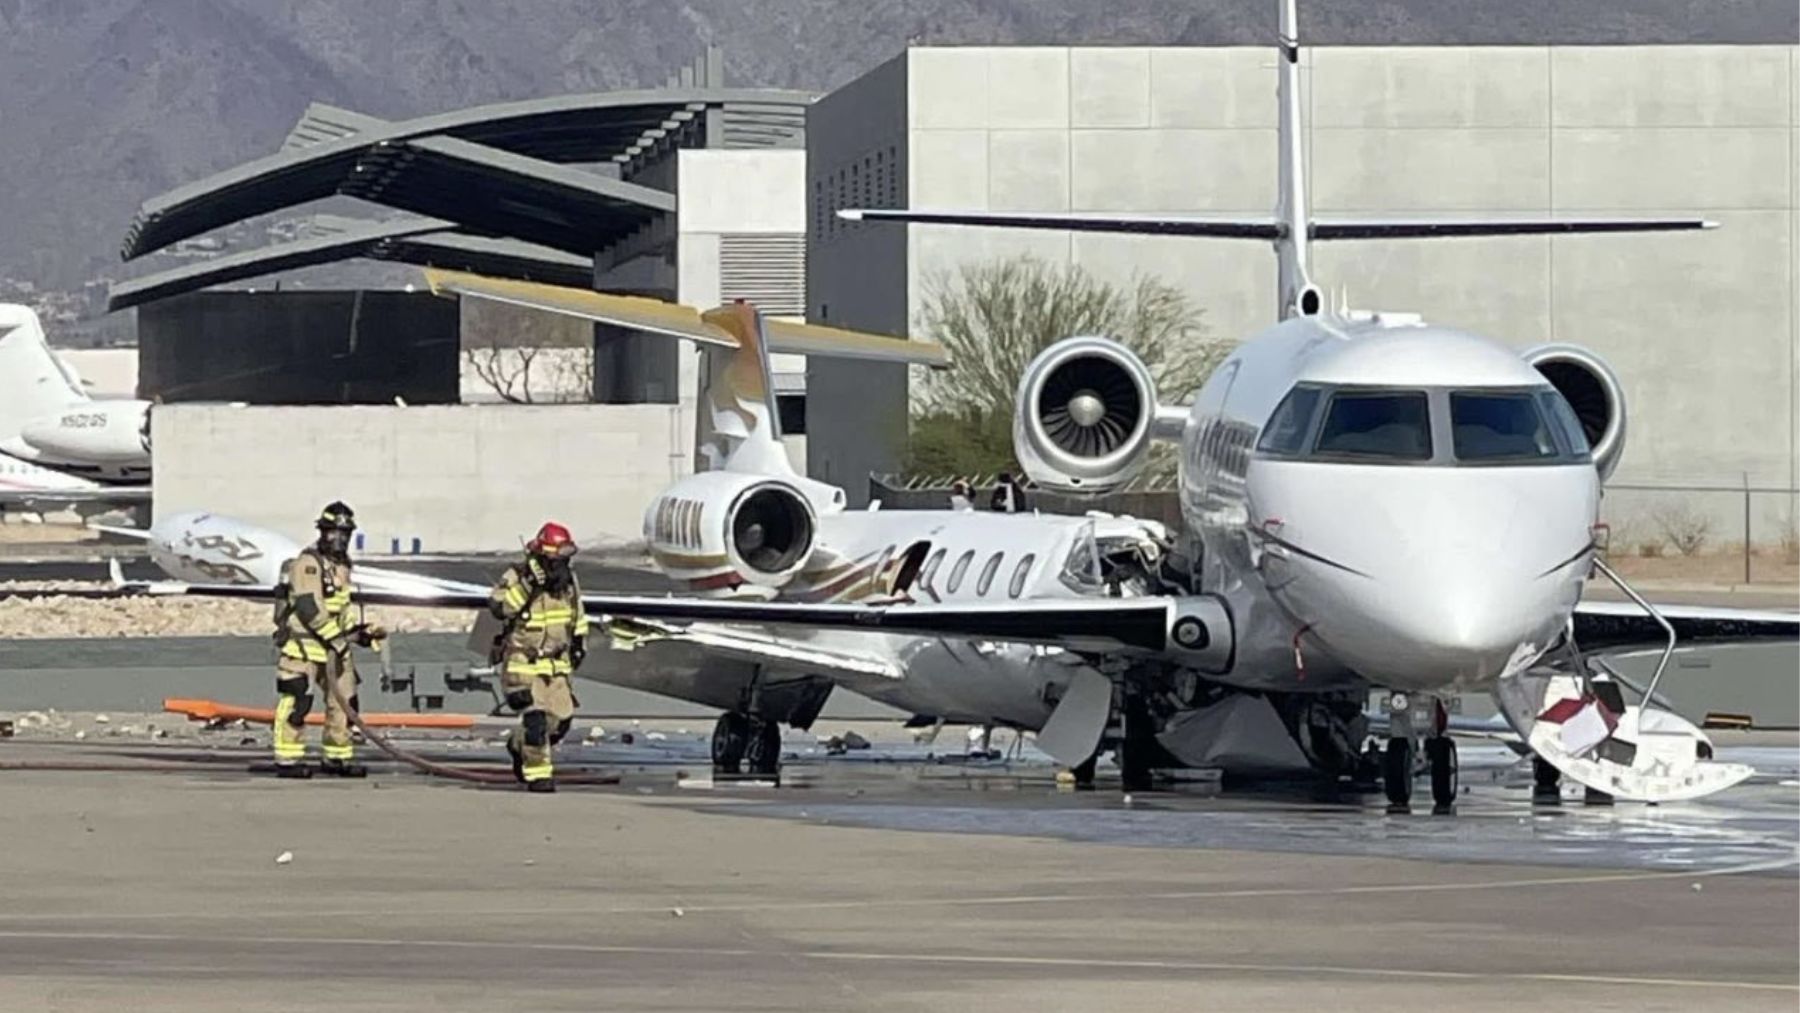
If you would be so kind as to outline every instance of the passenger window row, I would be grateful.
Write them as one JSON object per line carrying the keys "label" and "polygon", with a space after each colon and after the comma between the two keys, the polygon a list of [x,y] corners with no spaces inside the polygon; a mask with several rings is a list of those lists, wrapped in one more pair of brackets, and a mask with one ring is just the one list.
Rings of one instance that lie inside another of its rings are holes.
{"label": "passenger window row", "polygon": [[[1012,573],[1007,589],[1008,596],[1017,599],[1025,592],[1031,570],[1035,562],[1035,553],[1027,553],[1019,559]],[[963,552],[953,564],[942,593],[955,595],[978,554],[972,549]],[[987,559],[973,589],[977,596],[987,596],[1004,561],[1004,552],[995,552]],[[935,590],[933,582],[947,554],[947,549],[939,548],[929,558],[920,572],[919,586],[927,590]]]}

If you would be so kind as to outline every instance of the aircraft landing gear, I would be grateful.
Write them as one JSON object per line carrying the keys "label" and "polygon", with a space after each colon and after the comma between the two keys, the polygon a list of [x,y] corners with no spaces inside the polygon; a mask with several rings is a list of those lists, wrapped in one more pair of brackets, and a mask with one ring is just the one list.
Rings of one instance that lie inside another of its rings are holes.
{"label": "aircraft landing gear", "polygon": [[1094,786],[1098,757],[1097,753],[1070,770],[1074,788],[1078,790],[1092,790]]}
{"label": "aircraft landing gear", "polygon": [[781,735],[779,723],[773,720],[761,719],[752,719],[750,734],[746,741],[743,762],[751,774],[772,776],[779,773],[781,753]]}
{"label": "aircraft landing gear", "polygon": [[1534,754],[1532,761],[1534,783],[1532,800],[1535,805],[1560,805],[1560,772],[1555,766]]}
{"label": "aircraft landing gear", "polygon": [[773,720],[758,718],[739,712],[728,712],[721,715],[715,726],[712,739],[712,760],[715,774],[735,775],[741,773],[772,775],[778,773],[780,764],[781,736],[779,723]]}
{"label": "aircraft landing gear", "polygon": [[1382,776],[1384,791],[1389,803],[1387,810],[1388,814],[1397,815],[1410,813],[1410,801],[1413,789],[1414,745],[1411,736],[1390,738],[1383,757]]}
{"label": "aircraft landing gear", "polygon": [[1427,739],[1424,744],[1430,774],[1434,815],[1449,815],[1454,813],[1454,805],[1459,789],[1458,763],[1457,750],[1454,740],[1447,735],[1440,734]]}
{"label": "aircraft landing gear", "polygon": [[727,712],[720,715],[713,732],[711,747],[713,771],[717,774],[739,774],[746,747],[750,722],[748,716],[735,712]]}

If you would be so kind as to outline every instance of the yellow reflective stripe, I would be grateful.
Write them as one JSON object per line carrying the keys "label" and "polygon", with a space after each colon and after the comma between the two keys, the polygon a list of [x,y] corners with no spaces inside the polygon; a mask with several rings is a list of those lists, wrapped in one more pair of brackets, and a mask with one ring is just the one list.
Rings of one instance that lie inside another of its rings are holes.
{"label": "yellow reflective stripe", "polygon": [[510,585],[504,591],[502,597],[506,606],[515,610],[523,608],[528,599],[525,590],[517,585]]}
{"label": "yellow reflective stripe", "polygon": [[585,636],[589,630],[589,618],[585,610],[576,614],[575,629],[577,634]]}
{"label": "yellow reflective stripe", "polygon": [[273,752],[276,759],[285,761],[303,758],[305,754],[305,744],[298,729],[292,728],[289,720],[295,705],[295,698],[285,694],[278,697],[273,726]]}
{"label": "yellow reflective stripe", "polygon": [[527,782],[547,779],[553,776],[553,764],[547,760],[540,764],[527,764],[522,767],[522,775]]}
{"label": "yellow reflective stripe", "polygon": [[336,618],[328,618],[313,630],[319,638],[325,640],[331,640],[340,637],[343,633],[342,627]]}
{"label": "yellow reflective stripe", "polygon": [[323,744],[323,755],[328,759],[341,760],[351,760],[354,755],[354,747],[350,745],[343,745]]}
{"label": "yellow reflective stripe", "polygon": [[317,663],[322,663],[328,660],[329,655],[325,646],[315,641],[299,637],[291,637],[283,645],[280,653],[289,658]]}
{"label": "yellow reflective stripe", "polygon": [[507,661],[506,670],[509,674],[522,677],[565,675],[572,673],[573,669],[570,659],[566,655],[550,658],[541,658],[536,660],[518,659]]}

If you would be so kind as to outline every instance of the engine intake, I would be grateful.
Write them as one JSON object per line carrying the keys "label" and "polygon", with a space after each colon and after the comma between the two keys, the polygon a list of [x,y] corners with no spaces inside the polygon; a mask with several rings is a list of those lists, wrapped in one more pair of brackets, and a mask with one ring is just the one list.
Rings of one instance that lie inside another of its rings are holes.
{"label": "engine intake", "polygon": [[749,489],[740,495],[730,510],[729,549],[744,568],[765,575],[788,575],[802,563],[811,550],[815,525],[811,508],[804,498],[786,486],[770,483]]}
{"label": "engine intake", "polygon": [[1014,451],[1028,476],[1040,486],[1065,491],[1104,492],[1131,480],[1148,460],[1157,409],[1155,385],[1145,364],[1128,349],[1103,337],[1075,337],[1062,340],[1038,355],[1024,373],[1018,392],[1014,431]]}
{"label": "engine intake", "polygon": [[801,484],[805,479],[784,480],[734,472],[707,472],[683,478],[655,500],[644,515],[644,535],[659,569],[672,578],[686,582],[690,591],[713,595],[772,598],[800,572],[814,551],[818,531],[817,508]]}
{"label": "engine intake", "polygon": [[1558,344],[1537,347],[1524,352],[1524,358],[1559,391],[1572,409],[1592,450],[1594,460],[1602,480],[1608,479],[1616,467],[1625,445],[1627,414],[1624,393],[1618,377],[1597,353],[1578,346]]}

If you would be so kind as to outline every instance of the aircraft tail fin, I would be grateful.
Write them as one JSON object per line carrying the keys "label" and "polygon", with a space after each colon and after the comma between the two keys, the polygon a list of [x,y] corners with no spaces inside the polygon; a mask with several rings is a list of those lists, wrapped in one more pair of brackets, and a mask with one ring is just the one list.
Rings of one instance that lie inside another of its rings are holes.
{"label": "aircraft tail fin", "polygon": [[890,209],[841,209],[836,214],[847,220],[1247,239],[1271,242],[1277,257],[1279,317],[1316,315],[1325,309],[1324,293],[1310,280],[1309,247],[1311,240],[1381,239],[1694,230],[1716,227],[1716,223],[1698,219],[1648,218],[1338,219],[1312,217],[1302,141],[1305,128],[1300,87],[1302,60],[1296,0],[1280,0],[1277,71],[1277,201],[1272,217],[1233,218],[1177,213],[1006,212]]}
{"label": "aircraft tail fin", "polygon": [[16,304],[0,304],[0,443],[16,440],[27,422],[90,399],[67,367],[50,349],[36,313],[28,307]]}
{"label": "aircraft tail fin", "polygon": [[713,468],[778,475],[791,475],[792,469],[779,442],[779,420],[768,358],[771,353],[794,353],[937,366],[948,364],[947,352],[939,345],[841,329],[765,318],[750,305],[739,301],[707,311],[653,299],[613,295],[582,289],[431,269],[425,272],[431,291],[531,308],[694,342],[708,353],[709,368],[701,394],[709,408],[712,432],[719,445],[713,448]]}

